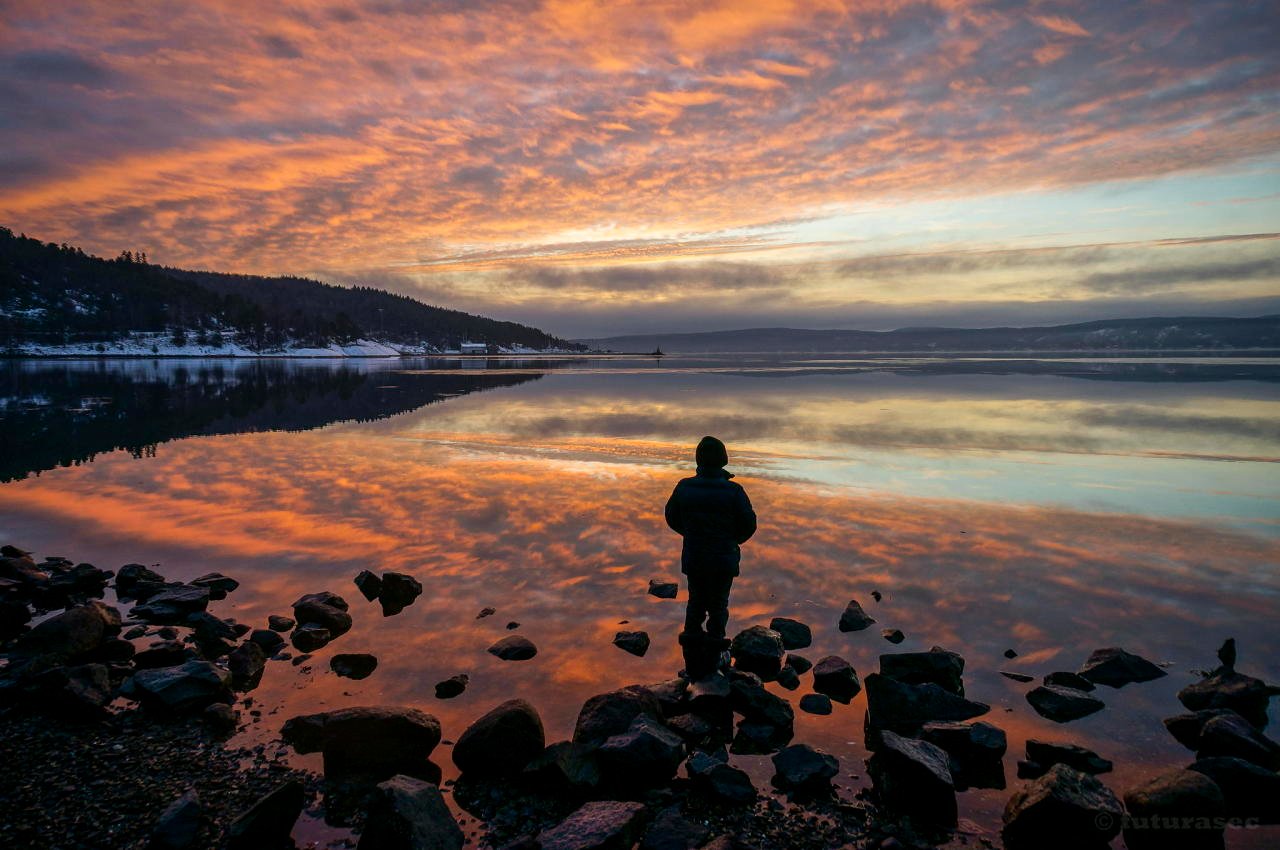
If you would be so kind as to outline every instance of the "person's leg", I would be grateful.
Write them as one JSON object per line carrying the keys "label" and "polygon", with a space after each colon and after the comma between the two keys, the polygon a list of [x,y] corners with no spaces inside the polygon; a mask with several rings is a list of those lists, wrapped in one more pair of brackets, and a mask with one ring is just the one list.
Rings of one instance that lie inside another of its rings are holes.
{"label": "person's leg", "polygon": [[718,638],[724,638],[729,617],[728,602],[733,579],[732,575],[718,576],[708,581],[708,585],[704,590],[705,595],[704,603],[707,613],[707,635]]}
{"label": "person's leg", "polygon": [[707,608],[705,594],[704,579],[688,574],[688,599],[686,608],[685,631],[689,633],[701,633],[703,629],[703,623],[707,616]]}

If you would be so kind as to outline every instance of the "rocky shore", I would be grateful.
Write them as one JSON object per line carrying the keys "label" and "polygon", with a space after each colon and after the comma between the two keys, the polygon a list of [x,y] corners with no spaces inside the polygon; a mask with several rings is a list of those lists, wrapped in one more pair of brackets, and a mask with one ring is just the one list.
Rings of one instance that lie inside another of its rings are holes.
{"label": "rocky shore", "polygon": [[[989,719],[990,707],[965,695],[965,658],[943,648],[880,655],[879,670],[860,677],[849,661],[834,655],[811,661],[800,652],[812,644],[810,625],[783,616],[746,628],[726,642],[683,634],[685,669],[667,681],[629,685],[587,699],[568,740],[548,741],[537,706],[517,696],[450,733],[458,780],[445,782],[435,762],[445,735],[437,718],[413,706],[372,705],[290,717],[276,742],[244,753],[224,742],[255,710],[250,694],[271,663],[300,662],[352,629],[351,606],[330,589],[307,594],[257,627],[210,614],[209,605],[239,588],[236,579],[216,573],[177,583],[138,563],[110,571],[5,546],[0,555],[0,843],[7,847],[269,848],[294,846],[290,836],[302,811],[358,836],[338,843],[361,848],[456,850],[467,844],[515,850],[672,850],[753,848],[930,847],[956,840],[959,795],[971,788],[1006,789],[1007,735]],[[1181,690],[1164,726],[1193,754],[1187,763],[1117,795],[1100,777],[1112,771],[1111,761],[1071,741],[1027,740],[1003,814],[1005,848],[1102,848],[1122,834],[1128,848],[1221,848],[1226,827],[1280,823],[1280,746],[1264,733],[1274,686],[1236,671],[1236,647],[1227,640],[1216,668]],[[1094,651],[1077,669],[1006,677],[1026,685],[1027,705],[1052,722],[1065,724],[1107,708],[1103,692],[1159,679],[1164,668],[1112,646]],[[801,711],[823,716],[865,694],[866,789],[850,795],[845,778],[865,770],[795,739],[795,709],[783,692],[805,691],[795,703]],[[413,575],[362,571],[353,577],[353,590],[391,617],[412,605],[424,589]],[[362,680],[378,667],[371,653],[338,653],[328,660],[335,675]],[[537,646],[513,632],[488,648],[497,658],[517,664],[537,656]],[[835,625],[842,632],[863,632],[877,621],[853,599]],[[760,787],[730,756],[766,756],[773,769],[768,788]],[[624,652],[644,656],[651,639],[643,631],[619,631],[613,643]],[[289,768],[292,753],[321,753],[323,777]],[[463,673],[435,685],[438,699],[455,698],[469,683]],[[679,587],[655,580],[648,591],[659,599],[675,598]],[[897,644],[903,633],[887,628],[880,637]],[[102,602],[109,588],[126,612]]]}

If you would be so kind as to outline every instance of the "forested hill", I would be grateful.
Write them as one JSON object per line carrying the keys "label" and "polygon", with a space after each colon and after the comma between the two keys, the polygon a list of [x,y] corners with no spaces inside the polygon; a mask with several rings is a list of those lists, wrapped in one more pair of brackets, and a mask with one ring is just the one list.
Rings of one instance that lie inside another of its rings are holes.
{"label": "forested hill", "polygon": [[136,333],[164,333],[184,342],[211,344],[233,343],[255,351],[281,350],[293,346],[319,347],[365,339],[444,350],[457,347],[463,340],[510,348],[575,349],[582,347],[530,327],[437,307],[370,287],[342,287],[297,277],[267,277],[174,269],[148,263],[144,253],[125,252],[111,261],[90,255],[75,247],[42,242],[0,227],[0,346],[9,349],[23,343],[53,344],[117,340]]}
{"label": "forested hill", "polygon": [[1280,315],[1246,318],[1198,317],[1165,317],[1106,320],[1056,326],[973,328],[924,327],[882,331],[763,328],[696,333],[637,335],[579,341],[594,347],[614,351],[645,352],[660,348],[667,353],[796,352],[902,352],[906,353],[1104,351],[1220,351],[1258,349],[1280,350]]}

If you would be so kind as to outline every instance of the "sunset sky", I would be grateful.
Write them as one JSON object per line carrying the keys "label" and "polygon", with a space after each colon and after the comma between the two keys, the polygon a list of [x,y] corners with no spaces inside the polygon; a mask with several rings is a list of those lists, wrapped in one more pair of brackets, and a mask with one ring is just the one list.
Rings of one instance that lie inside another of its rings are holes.
{"label": "sunset sky", "polygon": [[1028,324],[1135,315],[1280,313],[1280,7],[1274,2],[785,2],[492,2],[385,0],[326,2],[0,0],[0,225],[105,255],[138,248],[161,264],[374,284],[444,305],[525,322],[568,336],[760,326],[887,328],[911,324]]}

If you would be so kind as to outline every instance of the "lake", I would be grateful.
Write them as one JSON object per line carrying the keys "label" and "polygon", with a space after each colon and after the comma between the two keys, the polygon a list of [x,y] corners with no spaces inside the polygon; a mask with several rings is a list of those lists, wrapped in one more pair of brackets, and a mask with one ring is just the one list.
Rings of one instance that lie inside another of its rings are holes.
{"label": "lake", "polygon": [[[1103,781],[1118,792],[1166,767],[1193,759],[1160,722],[1183,711],[1174,694],[1215,661],[1223,638],[1237,638],[1242,672],[1280,682],[1280,361],[1259,358],[957,359],[763,355],[727,357],[359,360],[170,360],[6,361],[0,372],[0,542],[113,569],[139,561],[176,580],[220,570],[243,585],[211,611],[259,627],[303,594],[330,589],[349,600],[356,625],[301,668],[274,661],[253,696],[263,715],[232,742],[268,741],[290,715],[346,705],[407,703],[440,717],[448,741],[495,704],[519,694],[539,708],[550,741],[568,738],[583,700],[623,685],[669,680],[682,665],[678,644],[685,594],[670,602],[646,594],[649,579],[678,579],[680,540],[663,524],[662,507],[676,480],[692,473],[692,448],[704,433],[721,437],[760,518],[731,597],[730,633],[780,615],[808,622],[815,636],[807,658],[841,655],[865,677],[881,653],[946,647],[966,657],[965,695],[993,706],[985,719],[1009,733],[1005,770],[1010,786],[1027,737],[1076,742],[1117,763]],[[1063,726],[1039,717],[1024,700],[1030,687],[999,675],[1076,670],[1094,648],[1117,645],[1166,666],[1168,677],[1099,693],[1107,709]],[[862,695],[827,718],[797,712],[795,738],[839,756],[845,796],[865,785]],[[424,584],[423,595],[399,616],[385,618],[351,583],[359,570],[410,572]],[[962,828],[995,838],[1009,791],[977,790],[960,794]],[[540,649],[531,662],[502,662],[485,651],[512,623]],[[378,670],[363,682],[339,679],[327,669],[330,653],[376,653]],[[848,600],[857,598],[878,623],[864,632],[841,634],[835,626]],[[642,659],[610,645],[619,629],[644,629],[654,642]],[[1229,847],[1274,847],[1278,828],[1227,831]],[[448,702],[434,698],[434,684],[460,672],[471,676],[467,692]],[[768,756],[733,757],[767,787]],[[899,628],[907,637],[897,648],[881,638],[880,628]],[[449,779],[457,774],[443,746],[434,758]]]}

